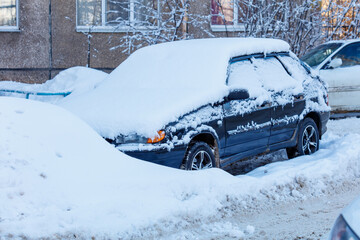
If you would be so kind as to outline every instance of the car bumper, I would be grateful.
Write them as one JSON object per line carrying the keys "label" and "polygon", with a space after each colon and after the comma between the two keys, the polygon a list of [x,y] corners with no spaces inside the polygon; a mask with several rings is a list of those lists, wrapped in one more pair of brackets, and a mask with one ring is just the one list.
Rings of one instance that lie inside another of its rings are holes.
{"label": "car bumper", "polygon": [[125,148],[121,145],[117,147],[117,149],[130,156],[139,159],[157,164],[175,168],[180,168],[184,158],[186,150],[186,146],[176,146],[170,150],[165,148],[149,150],[121,150]]}

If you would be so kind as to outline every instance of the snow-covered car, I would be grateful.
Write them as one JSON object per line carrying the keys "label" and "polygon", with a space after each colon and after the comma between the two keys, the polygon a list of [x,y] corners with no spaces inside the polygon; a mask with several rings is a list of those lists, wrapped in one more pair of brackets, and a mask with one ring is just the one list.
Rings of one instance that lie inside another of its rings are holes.
{"label": "snow-covered car", "polygon": [[331,231],[330,235],[329,240],[344,240],[342,239],[360,240],[360,220],[359,222],[360,216],[360,197],[358,197],[355,201],[345,208],[337,219]]}
{"label": "snow-covered car", "polygon": [[317,47],[310,51],[300,59],[305,62],[318,72],[321,78],[329,84],[329,101],[332,111],[360,111],[360,39],[358,40],[352,40],[334,41],[328,42]]}
{"label": "snow-covered car", "polygon": [[106,138],[120,150],[133,157],[172,167],[193,170],[214,167],[222,167],[250,156],[286,148],[290,157],[313,153],[319,149],[319,139],[324,134],[329,116],[326,87],[317,76],[313,76],[310,72],[289,49],[289,45],[285,41],[270,39],[207,39],[182,41],[156,45],[143,48],[135,52],[92,91],[74,98],[69,97],[62,105],[85,120],[102,136]]}

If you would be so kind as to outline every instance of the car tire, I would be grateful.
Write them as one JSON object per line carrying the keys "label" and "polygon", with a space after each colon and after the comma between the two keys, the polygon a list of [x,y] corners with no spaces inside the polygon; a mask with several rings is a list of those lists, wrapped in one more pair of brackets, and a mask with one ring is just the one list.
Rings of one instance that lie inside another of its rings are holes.
{"label": "car tire", "polygon": [[317,126],[313,119],[309,118],[306,118],[302,123],[301,127],[300,127],[298,143],[297,148],[297,152],[301,155],[310,155],[316,152],[319,148],[319,131]]}
{"label": "car tire", "polygon": [[216,166],[214,153],[212,149],[207,143],[203,142],[195,142],[194,144],[190,146],[185,159],[185,170],[199,170],[211,168]]}
{"label": "car tire", "polygon": [[291,159],[299,155],[310,155],[316,152],[319,148],[319,133],[318,128],[316,124],[313,119],[309,118],[305,118],[302,122],[299,129],[298,142],[296,147],[287,148],[286,150],[288,158]]}

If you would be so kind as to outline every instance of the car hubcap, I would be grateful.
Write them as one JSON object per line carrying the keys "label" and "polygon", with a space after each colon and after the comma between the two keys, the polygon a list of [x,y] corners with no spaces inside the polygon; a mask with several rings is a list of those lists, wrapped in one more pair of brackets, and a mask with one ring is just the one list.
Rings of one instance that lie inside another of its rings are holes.
{"label": "car hubcap", "polygon": [[198,170],[212,168],[212,163],[210,155],[205,151],[201,150],[195,155],[193,159],[192,164],[191,170]]}
{"label": "car hubcap", "polygon": [[302,149],[304,153],[305,154],[309,154],[307,155],[314,153],[317,149],[317,134],[315,129],[313,126],[309,125],[304,129],[303,136],[303,142]]}

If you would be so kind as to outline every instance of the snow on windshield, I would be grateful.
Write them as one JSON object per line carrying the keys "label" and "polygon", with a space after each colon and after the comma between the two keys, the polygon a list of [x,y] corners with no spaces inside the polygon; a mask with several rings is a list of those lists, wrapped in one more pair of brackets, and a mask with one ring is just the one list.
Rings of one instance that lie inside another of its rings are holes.
{"label": "snow on windshield", "polygon": [[167,123],[175,120],[180,116],[205,104],[222,100],[229,90],[225,84],[226,80],[228,63],[231,57],[242,55],[258,53],[285,52],[289,51],[289,46],[285,41],[270,39],[243,39],[228,38],[224,39],[209,39],[181,41],[156,45],[142,48],[134,53],[116,69],[111,73],[107,79],[91,92],[78,97],[67,97],[62,106],[77,114],[94,128],[101,135],[108,138],[114,138],[120,134],[131,134],[135,132],[141,135],[151,137]]}

